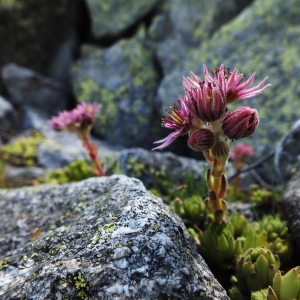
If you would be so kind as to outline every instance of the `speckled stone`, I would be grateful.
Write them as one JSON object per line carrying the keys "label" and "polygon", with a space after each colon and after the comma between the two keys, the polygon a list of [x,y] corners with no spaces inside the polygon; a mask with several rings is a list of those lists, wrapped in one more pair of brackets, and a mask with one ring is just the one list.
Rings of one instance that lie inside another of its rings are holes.
{"label": "speckled stone", "polygon": [[258,110],[260,121],[259,127],[249,142],[255,149],[256,158],[261,157],[261,154],[275,148],[277,143],[299,117],[300,109],[298,104],[300,95],[300,86],[297,80],[300,74],[300,58],[298,38],[300,31],[299,17],[300,7],[298,0],[257,0],[241,12],[235,19],[221,27],[211,38],[202,43],[199,48],[188,51],[183,61],[178,64],[175,69],[164,77],[157,94],[162,103],[162,109],[167,108],[177,101],[178,95],[183,95],[182,76],[189,76],[189,70],[203,77],[202,64],[206,64],[209,69],[215,69],[222,63],[232,70],[236,67],[244,72],[248,78],[254,72],[256,72],[254,86],[267,76],[269,76],[268,83],[273,84],[263,94],[251,99],[243,100],[229,107],[230,111],[235,107],[243,105],[253,107]]}
{"label": "speckled stone", "polygon": [[161,200],[148,192],[139,180],[117,175],[110,177],[94,178],[74,184],[63,185],[55,187],[43,186],[0,192],[1,238],[0,249],[1,253],[0,268],[0,298],[5,299],[152,299],[182,299],[229,300],[227,294],[213,276],[204,261],[198,253],[182,222],[178,218]]}
{"label": "speckled stone", "polygon": [[141,29],[134,39],[126,40],[122,40],[109,49],[104,50],[91,46],[84,46],[82,50],[82,57],[72,68],[73,83],[75,95],[80,102],[101,103],[102,107],[101,112],[97,117],[94,129],[100,134],[109,142],[129,147],[141,147],[150,148],[153,142],[152,138],[154,137],[156,132],[160,130],[160,120],[159,115],[160,105],[155,99],[156,92],[159,81],[159,76],[155,68],[154,57],[154,51],[151,43],[147,42],[144,29]]}
{"label": "speckled stone", "polygon": [[148,151],[141,148],[132,148],[123,150],[120,153],[120,169],[128,176],[140,179],[147,188],[152,188],[159,179],[168,182],[172,182],[175,184],[182,184],[185,182],[185,178],[192,172],[193,172],[195,180],[201,180],[205,174],[208,167],[207,162],[178,156],[170,152]]}
{"label": "speckled stone", "polygon": [[155,8],[155,6],[161,1],[155,0],[113,0],[107,1],[91,0],[87,0],[87,5],[91,16],[92,28],[93,34],[98,37],[101,36],[113,36],[118,35],[125,30],[144,17],[148,13]]}

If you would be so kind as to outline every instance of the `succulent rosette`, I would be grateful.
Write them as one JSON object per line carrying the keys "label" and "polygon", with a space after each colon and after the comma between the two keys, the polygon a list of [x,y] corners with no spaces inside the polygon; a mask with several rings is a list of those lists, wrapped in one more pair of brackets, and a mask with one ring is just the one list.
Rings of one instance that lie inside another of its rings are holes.
{"label": "succulent rosette", "polygon": [[244,289],[249,292],[256,291],[261,289],[266,288],[273,283],[273,279],[280,266],[280,262],[278,256],[273,254],[271,251],[263,247],[259,247],[257,248],[251,248],[246,251],[239,259],[237,263],[237,268],[238,278],[239,282]]}
{"label": "succulent rosette", "polygon": [[239,244],[234,238],[234,229],[231,223],[227,224],[227,225],[215,223],[211,223],[204,233],[200,235],[201,253],[204,257],[210,260],[215,264],[219,265],[220,264],[225,267],[228,264],[230,264],[241,254]]}
{"label": "succulent rosette", "polygon": [[268,288],[257,291],[251,294],[251,300],[300,300],[300,267],[298,266],[288,271],[284,276],[280,271],[277,271],[274,277],[272,286],[268,286]]}
{"label": "succulent rosette", "polygon": [[205,220],[207,216],[207,211],[206,206],[202,198],[196,196],[192,196],[182,201],[180,198],[176,198],[175,200],[170,203],[170,207],[183,219],[187,220],[187,222],[195,224],[202,223],[200,222],[206,221]]}

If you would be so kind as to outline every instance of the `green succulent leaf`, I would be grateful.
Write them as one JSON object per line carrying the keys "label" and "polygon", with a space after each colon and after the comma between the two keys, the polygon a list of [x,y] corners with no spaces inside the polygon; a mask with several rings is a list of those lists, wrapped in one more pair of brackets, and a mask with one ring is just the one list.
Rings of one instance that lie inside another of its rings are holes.
{"label": "green succulent leaf", "polygon": [[218,236],[217,245],[217,246],[219,250],[223,255],[226,259],[228,255],[228,246],[229,248],[228,242],[224,234],[222,234],[219,238]]}
{"label": "green succulent leaf", "polygon": [[298,292],[300,287],[299,280],[300,273],[299,272],[299,267],[292,269],[283,276],[280,277],[281,281],[281,285],[279,297],[280,297],[280,300],[289,300],[297,297]]}
{"label": "green succulent leaf", "polygon": [[[255,269],[261,279],[262,288],[268,286],[269,282],[268,281],[268,277],[269,263],[267,259],[262,253],[254,263]],[[271,281],[270,285],[272,283]]]}
{"label": "green succulent leaf", "polygon": [[254,271],[255,273],[255,267],[253,263],[251,262],[245,262],[242,268],[242,274],[244,278],[248,278]]}
{"label": "green succulent leaf", "polygon": [[233,287],[229,290],[229,295],[231,300],[247,300],[247,299],[239,289],[239,288],[235,286]]}
{"label": "green succulent leaf", "polygon": [[252,272],[247,278],[247,281],[246,281],[248,289],[251,291],[255,291],[259,290],[263,288],[262,284],[261,279],[257,273],[256,272]]}

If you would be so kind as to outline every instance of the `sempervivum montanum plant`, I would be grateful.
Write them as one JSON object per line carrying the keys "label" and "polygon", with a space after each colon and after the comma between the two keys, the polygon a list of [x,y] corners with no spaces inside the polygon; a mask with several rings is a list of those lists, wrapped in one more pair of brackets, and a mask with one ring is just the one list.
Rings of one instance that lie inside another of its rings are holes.
{"label": "sempervivum montanum plant", "polygon": [[76,134],[80,139],[82,143],[88,154],[88,156],[92,163],[95,165],[96,169],[91,170],[95,176],[103,176],[104,172],[101,164],[98,157],[98,150],[96,145],[90,141],[90,131],[95,121],[95,116],[99,111],[101,105],[82,103],[81,105],[77,105],[77,107],[70,111],[65,111],[61,112],[58,116],[52,118],[49,122],[53,130],[58,131],[68,131]]}
{"label": "sempervivum montanum plant", "polygon": [[271,251],[263,247],[249,248],[239,259],[237,263],[237,270],[239,286],[245,291],[249,293],[255,291],[266,288],[273,283],[273,279],[280,266],[280,262],[278,256],[273,254]]}
{"label": "sempervivum montanum plant", "polygon": [[205,200],[208,209],[214,216],[214,220],[221,224],[224,220],[224,212],[226,209],[226,203],[224,199],[227,187],[227,180],[225,174],[225,166],[230,154],[229,140],[247,137],[253,134],[258,124],[258,115],[256,110],[248,107],[241,107],[231,112],[228,111],[227,105],[236,101],[252,97],[262,93],[269,85],[264,85],[267,79],[267,77],[256,86],[252,88],[247,89],[253,82],[255,74],[252,74],[248,80],[245,80],[244,74],[235,69],[232,73],[222,65],[210,74],[204,64],[204,81],[191,72],[192,78],[183,78],[183,84],[185,92],[184,97],[179,99],[179,107],[174,105],[168,113],[169,117],[162,117],[162,126],[175,131],[170,134],[165,138],[155,142],[161,144],[152,150],[161,150],[168,146],[180,136],[187,134],[189,135],[188,144],[194,151],[203,151],[204,155],[211,167],[208,171],[206,179],[209,190],[209,197]]}
{"label": "sempervivum montanum plant", "polygon": [[298,266],[288,271],[284,276],[278,270],[274,277],[272,287],[270,286],[266,289],[260,290],[251,294],[251,300],[300,300],[300,267]]}
{"label": "sempervivum montanum plant", "polygon": [[207,216],[207,210],[204,202],[202,198],[195,195],[182,200],[178,197],[173,201],[170,203],[170,207],[183,219],[190,223],[195,224],[200,223],[205,221]]}
{"label": "sempervivum montanum plant", "polygon": [[237,257],[242,254],[242,251],[240,241],[234,239],[234,228],[231,222],[225,226],[216,222],[212,222],[204,232],[199,234],[198,238],[200,241],[201,252],[204,257],[210,260],[213,264],[217,265],[222,268],[226,268],[231,265],[235,262]]}

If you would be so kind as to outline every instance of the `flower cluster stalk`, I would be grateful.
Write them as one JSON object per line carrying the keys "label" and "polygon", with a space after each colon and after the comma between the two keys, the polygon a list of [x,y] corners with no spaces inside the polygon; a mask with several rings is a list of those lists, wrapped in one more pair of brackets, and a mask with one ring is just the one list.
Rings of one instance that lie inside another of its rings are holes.
{"label": "flower cluster stalk", "polygon": [[204,76],[204,80],[201,80],[198,76],[191,72],[192,78],[183,78],[183,84],[185,92],[184,97],[178,100],[180,107],[174,105],[168,113],[169,117],[162,117],[162,126],[175,131],[170,134],[165,138],[156,142],[162,145],[151,150],[161,150],[165,148],[175,141],[179,136],[189,134],[188,144],[194,151],[202,151],[211,168],[207,173],[206,179],[209,190],[209,196],[205,201],[209,210],[214,216],[214,220],[218,223],[224,222],[224,213],[226,209],[226,202],[224,199],[227,187],[227,181],[225,171],[226,164],[230,154],[230,149],[229,140],[235,140],[249,136],[253,134],[258,124],[258,115],[256,110],[243,106],[231,112],[228,111],[227,105],[239,100],[249,98],[262,93],[269,85],[264,85],[267,77],[256,86],[252,88],[247,89],[253,82],[255,74],[245,81],[245,76],[241,71],[239,74],[236,68],[232,73],[222,65],[216,70],[209,73],[205,65],[203,66]]}
{"label": "flower cluster stalk", "polygon": [[94,175],[100,177],[105,175],[104,171],[103,170],[102,165],[99,159],[98,154],[98,150],[97,146],[93,143],[91,141],[88,137],[82,137],[82,142],[85,149],[87,150],[88,156],[90,160],[94,165],[96,169],[97,170],[91,170]]}

